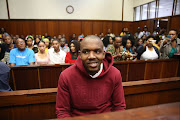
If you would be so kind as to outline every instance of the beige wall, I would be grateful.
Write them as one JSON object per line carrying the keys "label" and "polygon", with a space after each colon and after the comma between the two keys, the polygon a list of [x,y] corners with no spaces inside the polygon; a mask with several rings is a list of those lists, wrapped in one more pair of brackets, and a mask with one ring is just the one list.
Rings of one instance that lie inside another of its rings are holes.
{"label": "beige wall", "polygon": [[8,19],[7,7],[6,0],[0,0],[0,19]]}
{"label": "beige wall", "polygon": [[[121,20],[122,18],[122,0],[7,0],[9,1],[10,15],[11,19],[85,19],[94,20],[92,19],[99,20]],[[66,7],[71,4],[74,8],[74,13],[69,15],[66,11]]]}
{"label": "beige wall", "polygon": [[[68,19],[72,20],[76,19],[91,20],[116,20],[121,21],[122,19],[122,0],[8,0],[10,16],[10,19]],[[133,21],[133,15],[134,7],[150,2],[155,0],[124,0],[124,7],[123,20],[126,21]],[[8,19],[6,0],[0,0],[0,19]],[[71,4],[74,8],[74,13],[69,15],[66,11],[66,7]]]}

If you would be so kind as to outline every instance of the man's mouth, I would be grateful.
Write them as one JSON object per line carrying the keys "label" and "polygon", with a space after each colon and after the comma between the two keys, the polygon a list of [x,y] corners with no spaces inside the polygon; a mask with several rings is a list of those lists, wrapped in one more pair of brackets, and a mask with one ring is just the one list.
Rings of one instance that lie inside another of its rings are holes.
{"label": "man's mouth", "polygon": [[93,63],[88,63],[88,65],[92,68],[94,68],[98,66],[98,62],[91,62]]}

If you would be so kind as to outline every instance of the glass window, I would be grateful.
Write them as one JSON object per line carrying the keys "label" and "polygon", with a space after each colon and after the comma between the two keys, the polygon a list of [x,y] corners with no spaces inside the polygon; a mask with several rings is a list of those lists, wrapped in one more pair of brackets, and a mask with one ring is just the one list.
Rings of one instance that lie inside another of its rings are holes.
{"label": "glass window", "polygon": [[174,0],[160,0],[159,3],[159,8],[158,17],[172,16],[170,15],[172,15],[173,1]]}
{"label": "glass window", "polygon": [[142,6],[142,20],[146,20],[147,18],[147,4],[146,4]]}
{"label": "glass window", "polygon": [[150,5],[150,10],[149,17],[150,19],[155,18],[155,14],[156,2],[151,2]]}
{"label": "glass window", "polygon": [[136,21],[139,21],[140,19],[140,6],[136,7]]}
{"label": "glass window", "polygon": [[176,12],[175,15],[180,15],[180,0],[177,0]]}

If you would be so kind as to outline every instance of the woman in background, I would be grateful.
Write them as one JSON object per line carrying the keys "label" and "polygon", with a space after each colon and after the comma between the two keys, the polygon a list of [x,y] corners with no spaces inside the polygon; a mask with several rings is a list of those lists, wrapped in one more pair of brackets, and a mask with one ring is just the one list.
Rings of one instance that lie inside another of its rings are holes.
{"label": "woman in background", "polygon": [[80,48],[80,43],[78,41],[74,40],[72,41],[71,42],[69,46],[70,50],[70,52],[67,52],[65,59],[65,63],[75,63],[76,60],[78,56],[78,52]]}
{"label": "woman in background", "polygon": [[49,64],[49,62],[50,62],[48,53],[46,52],[45,51],[46,46],[44,41],[39,41],[37,45],[38,45],[39,52],[35,54],[36,64],[38,65],[45,64]]}

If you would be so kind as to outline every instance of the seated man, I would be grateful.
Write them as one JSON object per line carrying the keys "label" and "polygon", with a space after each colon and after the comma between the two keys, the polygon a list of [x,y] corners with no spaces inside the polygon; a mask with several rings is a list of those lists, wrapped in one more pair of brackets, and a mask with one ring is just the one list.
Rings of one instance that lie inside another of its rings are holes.
{"label": "seated man", "polygon": [[60,41],[58,39],[54,39],[52,42],[52,44],[53,48],[49,49],[48,52],[50,60],[50,64],[58,64],[65,63],[65,61],[66,53],[62,50],[60,50]]}
{"label": "seated man", "polygon": [[5,63],[4,63],[0,61],[0,92],[2,92],[11,91],[11,87],[9,85],[10,69]]}
{"label": "seated man", "polygon": [[68,52],[70,51],[69,47],[65,45],[66,41],[66,39],[65,38],[61,38],[60,41],[60,49],[67,53]]}
{"label": "seated man", "polygon": [[29,49],[25,47],[25,41],[23,39],[19,38],[18,38],[16,42],[16,44],[17,48],[12,49],[10,52],[9,60],[10,66],[19,65],[33,65],[35,62],[35,56],[33,50]]}
{"label": "seated man", "polygon": [[124,94],[122,84],[122,80],[120,71],[113,67],[113,58],[111,54],[103,52],[103,44],[99,37],[94,35],[90,35],[84,38],[80,44],[80,55],[77,59],[74,65],[73,65],[61,72],[59,79],[57,95],[56,104],[56,113],[58,118],[61,118],[84,115],[100,113],[120,110],[124,110],[126,106],[125,103]]}
{"label": "seated man", "polygon": [[16,46],[17,45],[13,44],[13,40],[11,36],[6,36],[5,39],[6,49],[5,53],[4,60],[3,62],[9,65],[9,57],[10,51],[14,48],[16,48]]}

